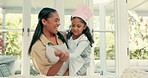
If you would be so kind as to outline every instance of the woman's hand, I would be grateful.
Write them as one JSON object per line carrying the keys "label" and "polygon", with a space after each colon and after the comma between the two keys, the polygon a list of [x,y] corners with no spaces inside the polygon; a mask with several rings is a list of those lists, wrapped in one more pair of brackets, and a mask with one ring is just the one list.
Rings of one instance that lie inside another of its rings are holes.
{"label": "woman's hand", "polygon": [[69,53],[66,52],[56,51],[55,54],[58,58],[59,56],[59,60],[64,62],[68,60],[69,58]]}

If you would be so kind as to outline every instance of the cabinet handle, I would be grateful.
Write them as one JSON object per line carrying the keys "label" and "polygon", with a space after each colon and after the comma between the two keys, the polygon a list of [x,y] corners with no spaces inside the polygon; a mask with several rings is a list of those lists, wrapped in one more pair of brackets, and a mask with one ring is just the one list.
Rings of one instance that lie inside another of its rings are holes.
{"label": "cabinet handle", "polygon": [[22,28],[22,37],[24,33],[24,28]]}
{"label": "cabinet handle", "polygon": [[27,32],[28,32],[28,36],[29,36],[30,30],[28,27]]}

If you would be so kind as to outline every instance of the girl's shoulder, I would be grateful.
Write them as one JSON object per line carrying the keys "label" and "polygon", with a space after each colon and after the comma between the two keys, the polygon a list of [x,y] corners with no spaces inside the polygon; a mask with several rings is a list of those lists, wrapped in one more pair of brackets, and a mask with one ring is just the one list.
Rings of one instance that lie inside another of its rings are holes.
{"label": "girl's shoulder", "polygon": [[86,34],[82,34],[79,38],[79,40],[88,40],[86,36],[84,35]]}

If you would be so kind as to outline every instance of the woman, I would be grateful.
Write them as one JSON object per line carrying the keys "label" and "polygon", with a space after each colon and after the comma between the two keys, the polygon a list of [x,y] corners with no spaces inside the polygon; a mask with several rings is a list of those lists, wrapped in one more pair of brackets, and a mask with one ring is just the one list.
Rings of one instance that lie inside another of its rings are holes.
{"label": "woman", "polygon": [[[33,62],[33,64],[36,70],[43,74],[48,76],[63,75],[67,75],[68,71],[66,70],[64,70],[64,74],[63,72],[62,74],[60,70],[64,63],[68,60],[69,56],[70,55],[66,52],[60,52],[63,54],[57,55],[58,59],[56,60],[48,59],[46,54],[47,50],[55,55],[55,50],[48,50],[55,47],[49,47],[52,46],[57,46],[66,42],[63,36],[58,30],[58,28],[60,24],[60,19],[58,14],[56,10],[51,8],[43,8],[40,12],[38,16],[38,23],[32,39],[29,49],[29,53],[31,56],[31,58]],[[59,51],[61,50],[57,50],[57,52]]]}

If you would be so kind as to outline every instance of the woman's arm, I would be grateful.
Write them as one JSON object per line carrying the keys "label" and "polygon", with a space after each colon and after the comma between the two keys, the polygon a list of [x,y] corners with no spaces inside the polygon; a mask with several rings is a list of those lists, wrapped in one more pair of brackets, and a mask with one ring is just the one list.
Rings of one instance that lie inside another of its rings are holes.
{"label": "woman's arm", "polygon": [[56,62],[52,67],[51,66],[47,74],[47,76],[52,76],[56,75],[58,71],[59,71],[64,62],[65,61],[58,60],[57,64]]}
{"label": "woman's arm", "polygon": [[69,69],[67,69],[67,70],[64,74],[63,76],[69,76]]}

